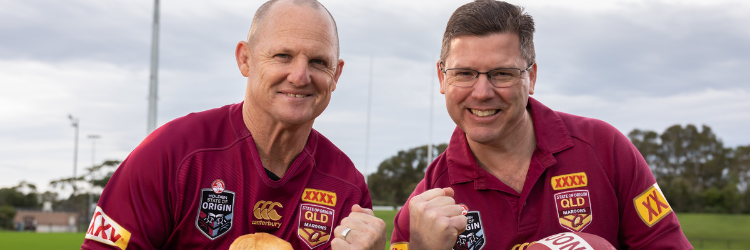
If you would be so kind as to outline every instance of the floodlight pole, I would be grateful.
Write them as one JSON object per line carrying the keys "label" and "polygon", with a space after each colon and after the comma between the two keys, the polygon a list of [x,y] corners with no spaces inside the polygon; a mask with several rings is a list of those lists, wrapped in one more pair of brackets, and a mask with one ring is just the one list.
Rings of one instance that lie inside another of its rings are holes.
{"label": "floodlight pole", "polygon": [[369,154],[369,143],[370,131],[371,113],[371,109],[372,87],[372,83],[373,61],[373,56],[371,56],[370,59],[369,81],[368,86],[368,93],[367,114],[366,131],[365,154],[365,168],[364,170],[365,182],[367,185],[368,158]]}
{"label": "floodlight pole", "polygon": [[156,120],[158,93],[158,47],[159,25],[159,0],[155,0],[154,11],[154,16],[152,34],[151,63],[150,81],[149,88],[147,129],[147,134],[152,132],[156,127]]}
{"label": "floodlight pole", "polygon": [[[87,136],[89,137],[87,138],[91,139],[92,143],[92,167],[96,166],[95,165],[95,140],[100,138],[100,135],[92,134]],[[93,200],[91,192],[88,192],[88,206],[86,210],[87,212],[87,217],[91,219],[92,217],[91,205],[93,202]]]}
{"label": "floodlight pole", "polygon": [[430,90],[429,97],[430,95],[429,128],[429,135],[428,152],[428,156],[427,165],[431,164],[433,157],[433,113],[434,88],[434,80],[435,74],[431,74],[430,86]]}
{"label": "floodlight pole", "polygon": [[73,174],[73,178],[71,182],[73,189],[73,195],[75,196],[77,190],[76,185],[76,178],[77,162],[78,148],[79,126],[79,119],[69,114],[68,118],[71,120],[72,124],[71,124],[75,129],[74,151],[74,159]]}
{"label": "floodlight pole", "polygon": [[92,166],[95,166],[95,140],[100,138],[100,135],[94,134],[92,134],[87,136],[89,137],[87,138],[91,139],[92,143]]}

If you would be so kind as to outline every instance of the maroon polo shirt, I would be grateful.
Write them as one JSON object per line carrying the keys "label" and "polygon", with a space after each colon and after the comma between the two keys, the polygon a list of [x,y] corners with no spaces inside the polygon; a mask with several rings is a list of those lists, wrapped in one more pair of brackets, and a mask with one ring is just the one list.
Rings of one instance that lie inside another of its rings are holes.
{"label": "maroon polo shirt", "polygon": [[274,181],[266,173],[261,163],[253,138],[242,120],[242,103],[188,115],[171,121],[150,134],[128,157],[117,170],[104,190],[81,249],[227,249],[238,236],[258,232],[267,232],[288,241],[296,249],[329,249],[334,227],[351,212],[351,206],[355,204],[371,209],[370,196],[363,177],[355,168],[350,159],[327,139],[313,129],[304,148],[281,179]]}
{"label": "maroon polo shirt", "polygon": [[[590,233],[603,237],[619,249],[688,249],[692,248],[682,232],[677,218],[665,199],[645,161],[629,140],[615,128],[602,121],[554,111],[530,97],[528,107],[532,116],[537,142],[537,146],[532,156],[526,179],[520,194],[478,165],[468,145],[465,133],[459,128],[455,129],[447,149],[428,167],[424,178],[418,185],[410,198],[427,190],[435,188],[452,187],[455,191],[454,200],[466,206],[468,223],[466,230],[457,239],[453,249],[496,249],[523,250],[536,241],[557,233],[572,231]],[[394,229],[391,240],[393,249],[406,249],[409,238],[409,211],[407,202],[394,219]]]}

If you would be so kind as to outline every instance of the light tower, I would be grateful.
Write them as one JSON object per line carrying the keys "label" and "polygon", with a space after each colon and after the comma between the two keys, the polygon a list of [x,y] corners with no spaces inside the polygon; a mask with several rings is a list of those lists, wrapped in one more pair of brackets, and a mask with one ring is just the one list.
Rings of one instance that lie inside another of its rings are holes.
{"label": "light tower", "polygon": [[159,21],[159,0],[155,0],[153,29],[152,32],[151,65],[150,82],[149,86],[148,109],[147,130],[147,134],[152,132],[156,127],[157,102],[158,98],[158,50]]}
{"label": "light tower", "polygon": [[77,190],[76,185],[76,178],[78,147],[79,123],[79,119],[69,114],[68,118],[71,120],[72,124],[71,124],[75,129],[74,151],[73,178],[71,182],[73,189],[73,195],[75,195]]}

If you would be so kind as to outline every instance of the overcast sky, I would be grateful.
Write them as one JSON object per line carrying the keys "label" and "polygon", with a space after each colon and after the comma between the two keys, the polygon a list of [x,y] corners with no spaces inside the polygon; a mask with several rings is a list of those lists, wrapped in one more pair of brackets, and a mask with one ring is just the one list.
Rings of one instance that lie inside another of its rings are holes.
{"label": "overcast sky", "polygon": [[[673,124],[709,125],[727,146],[750,145],[750,6],[749,1],[616,1],[548,1],[514,1],[535,17],[538,78],[534,97],[555,110],[605,120],[626,134],[635,128],[662,132]],[[86,136],[97,133],[95,162],[110,159],[123,160],[146,135],[147,104],[153,0],[0,0],[0,171],[0,187],[12,186],[25,179],[46,191],[50,180],[73,175],[74,130],[67,114],[80,118],[78,172],[92,165],[92,141]],[[439,54],[441,38],[451,12],[468,1],[399,1],[323,0],[337,22],[345,68],[327,110],[316,120],[314,127],[340,147],[364,173],[374,172],[380,162],[402,150],[429,143],[430,98],[434,98],[432,139],[435,144],[447,142],[455,126],[446,111],[444,97],[438,91],[434,65]],[[158,126],[192,112],[197,112],[242,101],[246,81],[237,68],[233,53],[236,43],[245,38],[255,11],[262,2],[231,0],[206,1],[192,0],[163,0],[161,7]],[[372,116],[369,159],[365,165],[368,75],[371,55],[373,59]]]}

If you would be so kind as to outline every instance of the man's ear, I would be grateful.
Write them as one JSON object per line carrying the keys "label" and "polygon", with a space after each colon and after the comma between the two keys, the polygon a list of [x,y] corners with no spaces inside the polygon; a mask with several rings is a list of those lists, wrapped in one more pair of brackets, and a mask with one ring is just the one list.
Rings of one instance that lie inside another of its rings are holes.
{"label": "man's ear", "polygon": [[436,64],[437,72],[436,71],[440,84],[440,92],[441,94],[445,94],[446,90],[446,86],[445,81],[444,74],[442,70],[441,65],[442,62],[439,59]]}
{"label": "man's ear", "polygon": [[245,41],[239,41],[236,47],[235,54],[235,55],[238,67],[241,72],[242,76],[248,77],[249,75],[249,62],[250,53],[249,48],[250,50],[248,43]]}
{"label": "man's ear", "polygon": [[332,91],[334,91],[336,87],[338,81],[343,71],[344,64],[345,64],[343,59],[339,59],[338,61],[338,65],[337,65],[335,74],[334,75],[334,80],[333,84],[334,84]]}
{"label": "man's ear", "polygon": [[537,77],[537,63],[534,63],[531,70],[529,70],[529,95],[533,95],[534,94],[535,84]]}

